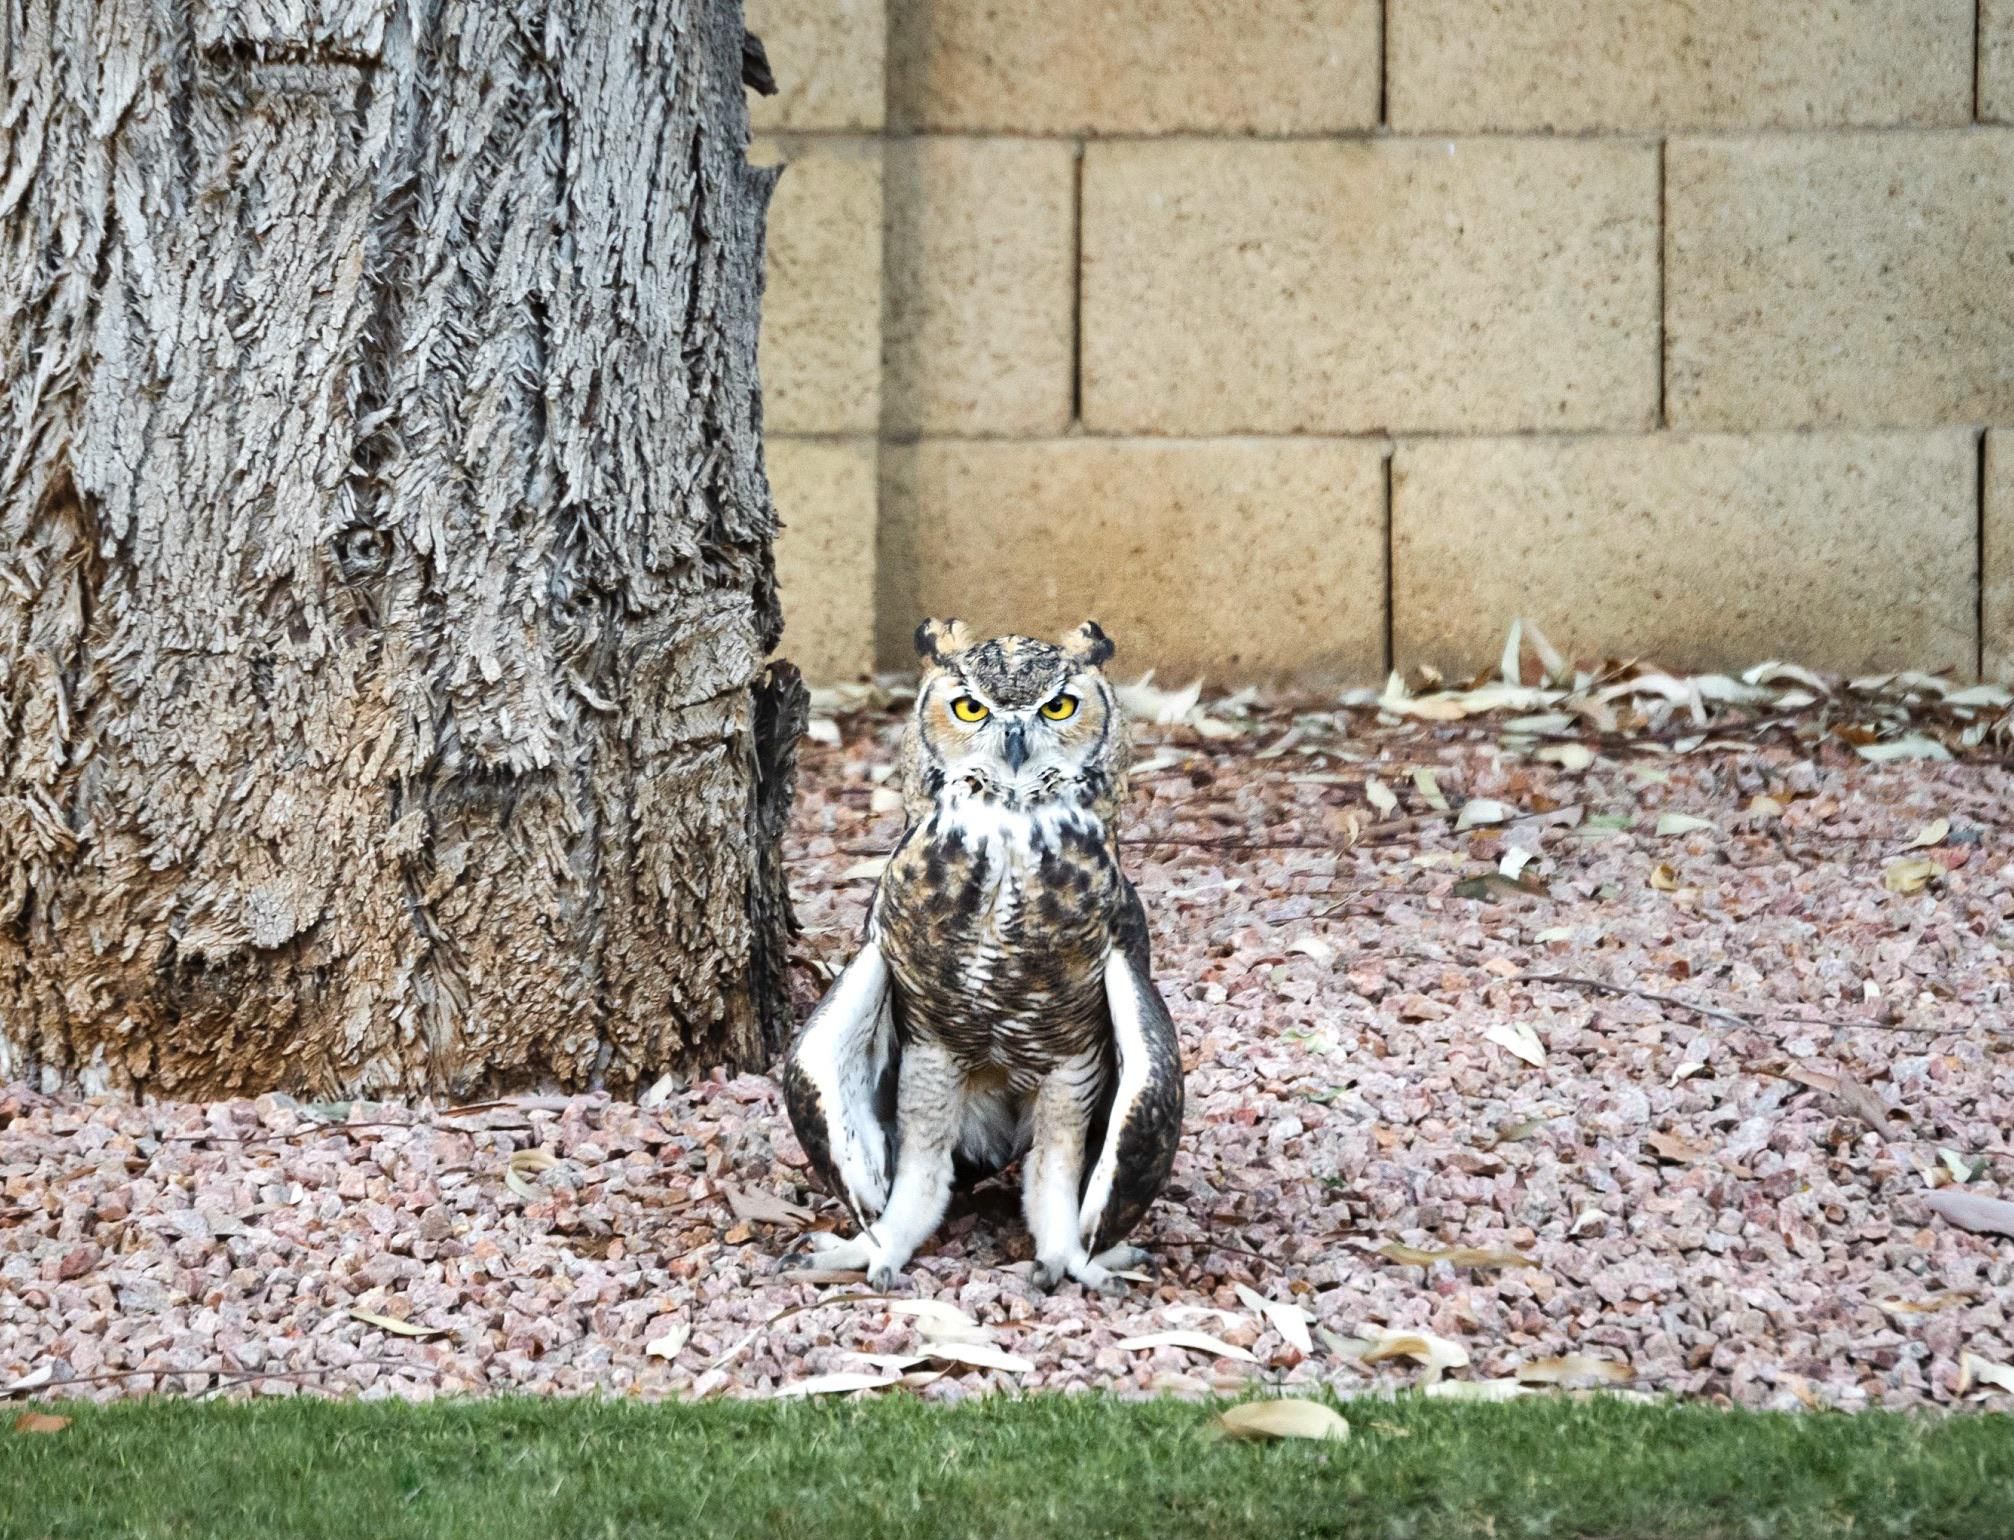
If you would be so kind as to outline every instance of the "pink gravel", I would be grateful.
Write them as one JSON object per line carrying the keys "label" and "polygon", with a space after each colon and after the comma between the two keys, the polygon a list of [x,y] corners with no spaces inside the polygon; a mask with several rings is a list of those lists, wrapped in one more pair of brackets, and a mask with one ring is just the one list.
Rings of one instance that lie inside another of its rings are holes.
{"label": "pink gravel", "polygon": [[[1620,753],[1577,775],[1506,750],[1487,725],[1354,730],[1306,717],[1282,750],[1283,715],[1221,740],[1178,727],[1143,731],[1128,860],[1153,919],[1156,963],[1189,1063],[1189,1122],[1171,1187],[1138,1236],[1160,1259],[1160,1278],[1116,1299],[1033,1292],[1011,1185],[965,1200],[910,1272],[910,1292],[957,1305],[1030,1370],[920,1364],[916,1394],[945,1400],[1007,1387],[1192,1393],[1262,1384],[1361,1391],[1419,1384],[1417,1362],[1359,1360],[1366,1328],[1426,1329],[1467,1351],[1454,1380],[1506,1379],[1530,1361],[1576,1351],[1627,1365],[1638,1390],[1776,1408],[1954,1404],[1964,1356],[2014,1363],[2014,1238],[1952,1228],[1923,1199],[1965,1171],[1964,1192],[2014,1198],[2013,776],[1991,762],[1861,764],[1837,745]],[[461,1391],[764,1396],[814,1375],[897,1372],[931,1345],[860,1282],[808,1283],[773,1268],[799,1223],[779,1198],[837,1225],[835,1206],[812,1192],[773,1083],[746,1075],[672,1088],[653,1110],[600,1095],[519,1098],[473,1110],[383,1106],[309,1109],[280,1096],[210,1105],[134,1104],[0,1090],[0,1383],[106,1398],[150,1391],[428,1397]],[[871,884],[848,870],[890,846],[900,821],[874,794],[893,764],[895,721],[877,713],[846,719],[839,749],[807,742],[791,854],[802,937],[801,1010],[853,946]],[[1408,777],[1429,764],[1449,801],[1501,800],[1517,819],[1456,833]],[[1531,1267],[1415,1266],[1379,1253],[1391,1245],[1515,1250]],[[1527,849],[1548,896],[1454,888],[1496,870],[1506,849]],[[1179,1328],[1210,1333],[1253,1361],[1177,1347],[1121,1349],[1121,1338]],[[1237,1285],[1311,1315],[1314,1351],[1302,1354]],[[1534,977],[1603,981],[1735,1012],[1742,1022]],[[1937,866],[1917,892],[1890,891],[1883,872],[1905,856]],[[1537,1033],[1541,1066],[1485,1035],[1521,1022]],[[506,1181],[511,1153],[542,1146],[558,1159],[545,1169]],[[1364,796],[1369,773],[1401,796],[1396,814],[1377,821]],[[1666,811],[1708,819],[1709,828],[1659,836]],[[1938,818],[1949,832],[1928,850],[1904,848]],[[400,1336],[354,1310],[427,1329]]]}

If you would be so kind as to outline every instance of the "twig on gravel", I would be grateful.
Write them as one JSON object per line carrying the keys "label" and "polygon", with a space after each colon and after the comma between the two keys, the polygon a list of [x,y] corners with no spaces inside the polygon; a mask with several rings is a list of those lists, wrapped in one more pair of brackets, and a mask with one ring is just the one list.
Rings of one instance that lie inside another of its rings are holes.
{"label": "twig on gravel", "polygon": [[[478,1129],[471,1129],[441,1121],[461,1113],[464,1109],[450,1109],[431,1119],[337,1121],[311,1123],[301,1128],[284,1132],[268,1131],[251,1134],[197,1133],[160,1135],[161,1142],[226,1143],[252,1143],[277,1142],[328,1134],[343,1134],[355,1130],[400,1129],[408,1131],[441,1128],[462,1132],[489,1133],[536,1132],[531,1123],[490,1126]],[[491,1110],[485,1107],[470,1110],[479,1111]]]}
{"label": "twig on gravel", "polygon": [[1518,982],[1529,984],[1549,984],[1584,989],[1592,992],[1619,997],[1629,997],[1690,1011],[1705,1017],[1725,1021],[1738,1026],[1751,1026],[1758,1020],[1754,1016],[1700,1004],[1628,986],[1617,985],[1603,980],[1558,974],[1528,974],[1520,977]]}
{"label": "twig on gravel", "polygon": [[1260,1251],[1223,1241],[1214,1237],[1188,1238],[1155,1237],[1149,1245],[1213,1250],[1242,1255],[1256,1259],[1276,1271],[1280,1271],[1280,1265],[1276,1259]]}
{"label": "twig on gravel", "polygon": [[241,1385],[273,1380],[301,1382],[325,1376],[340,1369],[353,1367],[359,1362],[383,1368],[418,1369],[437,1375],[442,1372],[440,1366],[411,1360],[374,1359],[354,1361],[351,1365],[321,1367],[289,1371],[264,1371],[252,1372],[226,1377],[220,1374],[215,1384],[193,1393],[190,1399],[201,1399]]}
{"label": "twig on gravel", "polygon": [[327,1365],[291,1371],[263,1371],[227,1376],[221,1370],[194,1368],[144,1367],[121,1371],[103,1371],[11,1387],[0,1387],[0,1400],[93,1383],[105,1383],[147,1377],[166,1379],[194,1376],[219,1379],[218,1384],[190,1393],[191,1398],[198,1398],[238,1384],[264,1380],[302,1380],[330,1375],[361,1365],[385,1368],[417,1368],[439,1373],[439,1366],[407,1359],[358,1359],[344,1365]]}
{"label": "twig on gravel", "polygon": [[1353,848],[1390,843],[1426,827],[1450,822],[1456,814],[1436,811],[1367,824],[1354,840],[1340,838],[1257,840],[1235,835],[1208,837],[1122,837],[1121,845],[1143,847],[1173,847],[1262,852],[1280,850],[1312,849],[1342,854]]}
{"label": "twig on gravel", "polygon": [[1553,984],[1621,997],[1630,997],[1683,1010],[1741,1027],[1772,1023],[1835,1030],[1866,1030],[1896,1032],[1936,1032],[1942,1029],[1930,1024],[1876,1021],[1867,1019],[1854,1020],[1731,1010],[1592,978],[1564,975],[1526,974],[1515,981],[1526,984]]}

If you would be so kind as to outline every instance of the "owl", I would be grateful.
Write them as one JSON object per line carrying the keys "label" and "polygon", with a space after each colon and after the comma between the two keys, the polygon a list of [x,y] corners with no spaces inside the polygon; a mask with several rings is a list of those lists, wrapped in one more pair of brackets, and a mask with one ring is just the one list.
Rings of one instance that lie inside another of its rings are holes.
{"label": "owl", "polygon": [[853,1238],[816,1234],[789,1263],[864,1270],[875,1288],[888,1288],[943,1218],[955,1183],[977,1181],[1022,1158],[1022,1202],[1035,1247],[1034,1282],[1046,1290],[1069,1278],[1102,1293],[1124,1289],[1115,1272],[1142,1264],[1147,1254],[1123,1242],[1165,1183],[1176,1151],[1184,1093],[1174,1025],[1151,978],[1145,910],[1119,865],[1116,822],[1125,793],[1126,727],[1103,669],[1114,645],[1089,621],[1056,645],[1017,635],[976,642],[962,622],[930,620],[916,631],[924,671],[901,755],[906,827],[873,893],[862,949],[840,974],[791,1047],[782,1078],[790,1118],[814,1169],[861,1226]]}

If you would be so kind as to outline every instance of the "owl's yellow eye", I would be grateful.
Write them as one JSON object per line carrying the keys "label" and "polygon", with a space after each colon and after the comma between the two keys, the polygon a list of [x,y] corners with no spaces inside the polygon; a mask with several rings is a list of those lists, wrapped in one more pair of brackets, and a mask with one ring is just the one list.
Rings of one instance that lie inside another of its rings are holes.
{"label": "owl's yellow eye", "polygon": [[1046,720],[1061,721],[1068,719],[1075,713],[1078,703],[1076,698],[1067,694],[1061,694],[1040,707],[1040,713]]}
{"label": "owl's yellow eye", "polygon": [[952,701],[951,708],[954,715],[958,720],[968,723],[977,723],[986,719],[989,714],[988,708],[971,696],[959,696]]}

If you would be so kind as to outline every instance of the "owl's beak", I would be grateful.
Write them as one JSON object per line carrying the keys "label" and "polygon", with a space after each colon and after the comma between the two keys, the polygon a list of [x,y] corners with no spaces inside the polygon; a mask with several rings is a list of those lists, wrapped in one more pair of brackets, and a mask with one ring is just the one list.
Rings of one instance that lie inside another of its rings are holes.
{"label": "owl's beak", "polygon": [[1004,757],[1011,771],[1018,773],[1027,760],[1026,725],[1019,721],[1008,721],[1004,727]]}

